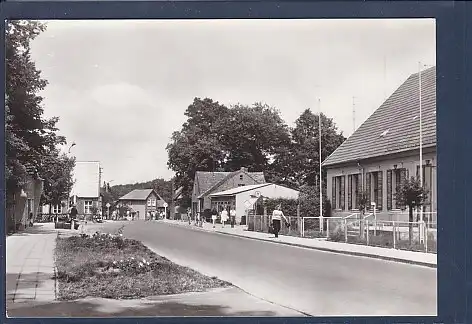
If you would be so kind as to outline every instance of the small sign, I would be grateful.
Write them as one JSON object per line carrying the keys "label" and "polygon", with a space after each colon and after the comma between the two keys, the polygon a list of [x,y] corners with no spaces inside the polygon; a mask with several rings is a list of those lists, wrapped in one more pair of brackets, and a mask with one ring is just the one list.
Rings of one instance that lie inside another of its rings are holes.
{"label": "small sign", "polygon": [[167,205],[169,204],[165,203],[163,204],[164,208],[167,208],[169,206]]}
{"label": "small sign", "polygon": [[107,203],[106,206],[107,208],[111,208],[109,207],[111,206],[110,203]]}
{"label": "small sign", "polygon": [[252,206],[251,202],[248,200],[247,199],[244,203],[245,207],[247,208],[245,209],[250,209]]}

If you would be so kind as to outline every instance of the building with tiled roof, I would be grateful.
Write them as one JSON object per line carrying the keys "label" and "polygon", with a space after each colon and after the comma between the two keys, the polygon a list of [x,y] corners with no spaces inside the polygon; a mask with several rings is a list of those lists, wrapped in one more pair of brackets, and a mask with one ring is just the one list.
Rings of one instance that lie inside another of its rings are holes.
{"label": "building with tiled roof", "polygon": [[128,206],[130,208],[132,216],[134,216],[134,219],[150,219],[150,213],[157,212],[159,213],[163,211],[167,208],[167,204],[161,197],[154,189],[136,189],[119,198],[119,204]]}
{"label": "building with tiled roof", "polygon": [[[419,73],[414,73],[354,132],[354,133],[325,160],[322,165],[327,171],[327,190],[336,216],[347,215],[357,211],[359,191],[365,190],[370,194],[371,202],[375,203],[378,218],[388,220],[407,219],[407,215],[401,211],[403,207],[395,202],[395,187],[406,178],[419,175],[420,117],[420,84]],[[421,72],[421,89],[423,172],[424,183],[430,192],[424,209],[427,215],[435,216],[436,204],[436,71],[434,66]]]}
{"label": "building with tiled roof", "polygon": [[213,172],[197,171],[195,175],[194,184],[192,195],[192,211],[194,215],[197,212],[202,212],[211,208],[210,194],[221,191],[227,190],[241,186],[260,184],[265,183],[264,172],[250,172],[245,168],[241,168],[240,170],[232,172]]}

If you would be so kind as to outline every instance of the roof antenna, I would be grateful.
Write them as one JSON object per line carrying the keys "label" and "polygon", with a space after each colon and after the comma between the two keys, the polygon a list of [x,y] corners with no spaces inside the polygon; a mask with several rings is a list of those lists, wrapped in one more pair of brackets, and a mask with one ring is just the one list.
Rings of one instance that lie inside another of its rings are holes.
{"label": "roof antenna", "polygon": [[353,125],[353,133],[354,133],[356,129],[355,114],[355,98],[353,95],[352,109]]}

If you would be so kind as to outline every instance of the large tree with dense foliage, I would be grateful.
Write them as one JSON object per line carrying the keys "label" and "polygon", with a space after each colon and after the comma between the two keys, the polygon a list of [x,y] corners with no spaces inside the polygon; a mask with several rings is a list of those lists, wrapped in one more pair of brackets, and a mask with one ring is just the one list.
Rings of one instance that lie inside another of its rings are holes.
{"label": "large tree with dense foliage", "polygon": [[196,171],[234,171],[242,167],[247,167],[251,171],[265,171],[269,166],[271,157],[279,152],[280,148],[288,145],[290,139],[288,129],[277,110],[262,103],[257,103],[251,106],[237,105],[229,108],[208,98],[202,99],[196,97],[185,113],[188,119],[183,125],[181,130],[174,133],[167,148],[169,158],[168,165],[176,173],[175,182],[175,188],[183,186],[183,205],[189,205],[194,178]]}
{"label": "large tree with dense foliage", "polygon": [[[307,108],[295,122],[295,127],[291,129],[291,144],[288,150],[280,154],[275,164],[276,173],[284,177],[280,180],[291,187],[299,188],[304,185],[314,186],[318,183],[319,175],[319,115],[313,113]],[[321,160],[324,161],[345,139],[342,133],[338,132],[337,128],[332,119],[321,113],[321,141],[322,146],[321,153]]]}
{"label": "large tree with dense foliage", "polygon": [[[42,204],[48,204],[51,209],[51,205],[60,205],[63,200],[67,200],[73,185],[73,180],[72,173],[75,166],[75,157],[71,157],[63,153],[61,154],[56,148],[52,151],[47,153],[42,159],[41,174],[44,179],[43,186]],[[48,213],[52,213],[50,209]]]}
{"label": "large tree with dense foliage", "polygon": [[60,157],[54,152],[57,146],[66,143],[65,137],[57,135],[57,117],[48,119],[43,116],[42,98],[38,93],[46,87],[47,81],[42,78],[31,57],[30,50],[31,41],[45,30],[45,25],[36,21],[8,21],[6,28],[6,45],[5,49],[6,59],[5,119],[6,161],[5,172],[6,178],[7,202],[11,202],[12,194],[26,183],[27,175],[41,177],[48,182],[48,159]]}

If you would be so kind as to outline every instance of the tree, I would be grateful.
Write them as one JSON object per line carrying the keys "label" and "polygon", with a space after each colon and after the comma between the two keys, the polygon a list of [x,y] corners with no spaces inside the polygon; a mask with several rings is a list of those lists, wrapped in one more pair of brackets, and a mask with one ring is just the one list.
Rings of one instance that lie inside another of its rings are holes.
{"label": "tree", "polygon": [[[310,109],[306,109],[295,122],[295,127],[291,129],[291,136],[292,142],[289,151],[277,162],[284,165],[283,172],[286,176],[286,181],[295,187],[299,187],[303,185],[313,186],[317,185],[319,178],[319,115],[312,113]],[[321,162],[325,159],[344,142],[345,138],[338,130],[332,119],[321,113],[321,138],[322,142],[321,157]],[[323,179],[327,176],[323,174]]]}
{"label": "tree", "polygon": [[60,205],[63,200],[68,199],[71,190],[74,183],[72,173],[75,166],[75,157],[70,157],[66,154],[62,154],[56,149],[54,149],[46,154],[42,159],[41,170],[41,174],[44,180],[43,183],[43,194],[41,200],[43,204],[49,204],[50,208],[49,213],[51,213],[51,205]]}
{"label": "tree", "polygon": [[244,166],[251,171],[266,171],[269,167],[271,156],[275,155],[282,146],[289,144],[289,134],[288,129],[277,110],[262,103],[256,103],[252,106],[236,105],[229,108],[208,98],[203,99],[195,98],[193,103],[189,106],[185,114],[188,118],[181,130],[173,133],[171,141],[167,146],[169,168],[175,171],[175,188],[182,186],[183,201],[186,207],[190,206],[190,198],[196,171],[235,171]]}
{"label": "tree", "polygon": [[421,185],[419,177],[411,177],[410,180],[403,181],[396,189],[395,198],[400,204],[409,208],[409,241],[411,245],[413,233],[413,224],[412,224],[414,220],[413,215],[413,209],[417,208],[422,206],[427,198],[428,190]]}
{"label": "tree", "polygon": [[6,165],[5,169],[7,196],[7,203],[10,204],[14,193],[25,184],[28,176],[45,177],[40,173],[45,171],[43,158],[58,145],[66,143],[65,138],[58,135],[56,125],[58,121],[57,116],[46,120],[43,116],[43,110],[41,105],[43,98],[37,94],[46,87],[47,81],[41,78],[41,72],[37,69],[30,56],[30,42],[46,29],[46,25],[36,21],[18,21],[9,21],[6,27],[6,46],[5,50],[6,60],[5,118],[6,126]]}

